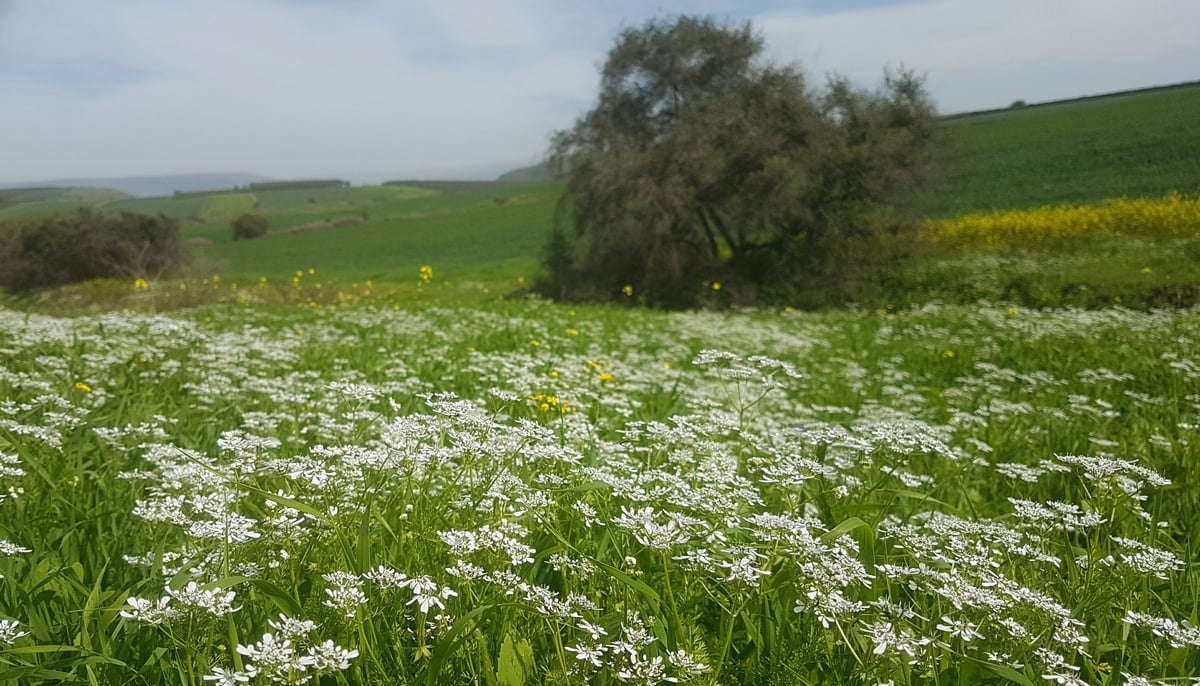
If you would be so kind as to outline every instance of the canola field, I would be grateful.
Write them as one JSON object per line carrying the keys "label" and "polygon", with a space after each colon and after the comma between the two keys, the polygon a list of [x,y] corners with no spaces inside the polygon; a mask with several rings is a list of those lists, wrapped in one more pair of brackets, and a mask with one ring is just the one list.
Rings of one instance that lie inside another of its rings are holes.
{"label": "canola field", "polygon": [[530,300],[476,308],[286,307],[216,304],[167,315],[116,313],[66,318],[0,311],[0,681],[30,684],[870,684],[1185,684],[1199,674],[1200,322],[1192,311],[1024,311],[1008,306],[929,306],[901,313],[661,313],[617,308],[569,308]]}
{"label": "canola field", "polygon": [[1012,210],[969,214],[947,219],[926,221],[923,234],[933,243],[967,249],[1034,248],[1071,238],[1122,234],[1153,239],[1195,238],[1200,225],[1200,197],[1186,197],[1173,192],[1161,198],[1117,198],[1086,205],[1052,205],[1026,210]]}

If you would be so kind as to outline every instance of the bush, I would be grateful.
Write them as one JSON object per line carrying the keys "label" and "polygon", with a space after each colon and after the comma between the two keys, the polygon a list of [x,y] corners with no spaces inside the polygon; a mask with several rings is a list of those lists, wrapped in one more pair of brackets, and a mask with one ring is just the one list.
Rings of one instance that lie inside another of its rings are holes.
{"label": "bush", "polygon": [[57,215],[0,226],[0,286],[14,290],[26,290],[103,278],[135,278],[158,277],[182,265],[187,257],[186,247],[179,234],[177,221],[163,215],[147,215],[131,213],[109,214],[83,209],[73,214]]}
{"label": "bush", "polygon": [[252,239],[266,235],[269,229],[269,223],[267,218],[263,215],[252,213],[245,213],[236,218],[232,223],[233,237],[235,241],[241,239]]}

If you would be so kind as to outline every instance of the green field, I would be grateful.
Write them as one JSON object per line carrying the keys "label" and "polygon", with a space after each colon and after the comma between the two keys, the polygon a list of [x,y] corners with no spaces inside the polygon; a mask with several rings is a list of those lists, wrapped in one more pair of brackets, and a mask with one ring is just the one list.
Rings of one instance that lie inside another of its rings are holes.
{"label": "green field", "polygon": [[1001,306],[929,307],[904,313],[666,313],[531,302],[475,308],[282,308],[221,304],[166,316],[123,313],[64,319],[0,310],[0,485],[0,682],[200,685],[256,675],[257,683],[370,684],[756,684],[1180,684],[1199,672],[1200,484],[1200,320],[1186,311],[1017,312]]}
{"label": "green field", "polygon": [[[354,189],[343,205],[335,198],[313,204],[302,198],[261,197],[259,209],[271,220],[272,235],[251,242],[233,242],[227,225],[219,223],[187,227],[183,235],[211,242],[196,248],[207,270],[247,279],[265,275],[275,280],[312,267],[328,277],[343,280],[414,281],[421,264],[436,265],[440,278],[482,280],[513,279],[522,275],[533,277],[561,186],[557,184],[536,184],[498,192],[471,191],[446,195],[389,187]],[[357,225],[301,230],[312,223],[346,217],[361,220],[365,213],[366,220]]]}
{"label": "green field", "polygon": [[[195,258],[184,275],[94,281],[0,300],[0,683],[225,686],[264,684],[704,685],[1180,686],[1200,675],[1200,332],[1200,233],[1152,226],[980,248],[930,246],[853,307],[801,313],[821,300],[740,307],[729,291],[704,283],[709,310],[671,313],[639,308],[635,287],[616,306],[568,305],[520,296],[534,277],[563,182],[414,184],[133,198],[89,190],[0,191],[0,219],[29,217],[81,205],[115,211],[160,212],[178,219]],[[958,143],[944,189],[919,199],[928,217],[1129,195],[1197,193],[1200,89],[1191,87],[947,119]],[[234,242],[229,221],[248,210],[268,217],[269,235]]]}
{"label": "green field", "polygon": [[[439,279],[483,285],[479,292],[505,292],[535,277],[562,182],[514,183],[411,181],[382,186],[179,195],[172,198],[120,198],[104,191],[76,190],[18,197],[0,195],[0,219],[37,214],[81,204],[121,211],[160,212],[180,220],[195,259],[184,279],[200,279],[216,274],[242,284],[265,277],[272,283],[286,282],[298,270],[316,269],[323,281],[413,284],[420,265],[434,265]],[[1053,203],[1085,203],[1118,196],[1161,196],[1171,190],[1194,195],[1200,187],[1200,86],[1188,86],[947,118],[944,123],[950,146],[940,187],[913,199],[920,217],[946,217],[1001,208],[1035,207]],[[1200,297],[1195,255],[1200,253],[1200,239],[1158,240],[1118,236],[1032,250],[940,255],[918,261],[874,290],[853,297],[870,306],[900,305],[938,300],[1010,299],[1031,306],[1079,305],[1094,306],[1119,301],[1139,306],[1190,305]],[[271,234],[256,241],[233,242],[229,222],[246,210],[262,213],[270,219]]]}
{"label": "green field", "polygon": [[1078,204],[1119,197],[1158,197],[1171,190],[1189,194],[1200,193],[1200,84],[1175,88],[956,117],[944,121],[951,145],[940,187],[916,203],[925,215],[939,217],[1001,209],[1036,207],[1049,204]]}
{"label": "green field", "polygon": [[73,210],[79,207],[92,207],[128,198],[126,194],[110,189],[76,188],[46,188],[42,189],[0,189],[0,221]]}

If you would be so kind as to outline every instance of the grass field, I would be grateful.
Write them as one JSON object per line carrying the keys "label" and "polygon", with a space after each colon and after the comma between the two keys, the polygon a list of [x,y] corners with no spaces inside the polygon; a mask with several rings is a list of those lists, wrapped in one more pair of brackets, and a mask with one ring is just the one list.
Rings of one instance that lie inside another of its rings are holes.
{"label": "grass field", "polygon": [[1200,672],[1200,523],[1199,324],[1191,312],[1024,312],[1001,307],[929,307],[901,314],[671,314],[509,302],[480,309],[289,308],[210,306],[170,316],[118,314],[62,319],[0,310],[0,475],[7,495],[0,504],[0,682],[119,684],[301,683],[410,684],[636,683],[751,684],[1179,684]]}
{"label": "grass field", "polygon": [[[186,228],[183,235],[212,242],[199,248],[200,255],[208,262],[206,269],[246,280],[265,275],[272,279],[287,278],[297,270],[315,268],[327,277],[341,280],[414,281],[421,264],[436,264],[440,279],[507,280],[534,275],[559,192],[558,184],[537,184],[504,193],[474,191],[443,195],[392,187],[360,189],[367,201],[341,207],[331,203],[310,210],[308,203],[276,204],[274,199],[261,201],[260,210],[270,218],[274,235],[250,242],[233,242],[227,225],[211,224]],[[321,219],[360,218],[365,211],[367,217],[362,224],[285,233]],[[374,199],[367,194],[385,192]]]}
{"label": "grass field", "polygon": [[[264,277],[282,283],[298,270],[316,269],[326,281],[412,283],[420,265],[435,265],[440,278],[484,284],[479,291],[510,290],[535,275],[561,186],[555,183],[416,182],[412,185],[193,195],[170,198],[116,198],[92,191],[22,203],[0,201],[0,218],[34,214],[81,203],[117,210],[164,213],[180,220],[197,259],[188,278],[200,279],[217,273],[242,284]],[[944,122],[953,144],[942,187],[915,200],[922,215],[935,219],[1057,204],[1086,204],[1121,196],[1158,198],[1172,190],[1194,199],[1200,188],[1200,85],[950,118]],[[1046,246],[1046,242],[953,252],[922,261],[892,280],[891,292],[874,297],[866,304],[1008,298],[1032,305],[1103,304],[1127,294],[1126,302],[1147,305],[1195,303],[1198,280],[1195,239],[1176,236],[1169,239],[1117,236]],[[271,235],[259,240],[233,243],[228,222],[243,211],[259,211],[271,220]]]}
{"label": "grass field", "polygon": [[[961,160],[942,199],[927,195],[926,250],[862,307],[805,314],[785,306],[735,312],[728,290],[706,289],[715,311],[667,313],[632,307],[569,306],[510,296],[534,277],[562,183],[405,185],[144,198],[0,191],[0,219],[85,204],[116,210],[165,213],[179,219],[197,257],[190,273],[167,279],[95,281],[0,302],[0,684],[448,684],[956,685],[1179,686],[1200,675],[1200,319],[1200,260],[1194,154],[1197,88],[956,118]],[[229,220],[247,210],[269,217],[270,235],[233,242]],[[1095,204],[1122,193],[1151,199]]]}
{"label": "grass field", "polygon": [[1000,209],[1020,209],[1052,204],[1077,204],[1121,197],[1158,197],[1172,190],[1190,194],[1200,193],[1200,84],[1183,87],[951,118],[945,122],[952,144],[941,186],[918,201],[918,208],[927,216],[942,217]]}
{"label": "grass field", "polygon": [[44,189],[0,189],[0,221],[70,210],[80,207],[92,207],[127,198],[127,194],[108,189],[76,188],[48,188]]}

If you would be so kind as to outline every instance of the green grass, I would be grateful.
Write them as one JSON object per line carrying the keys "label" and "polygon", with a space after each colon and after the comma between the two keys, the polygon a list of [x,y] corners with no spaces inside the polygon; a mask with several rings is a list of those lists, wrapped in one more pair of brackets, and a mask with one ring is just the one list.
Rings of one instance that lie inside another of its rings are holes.
{"label": "green grass", "polygon": [[73,210],[79,207],[92,207],[118,201],[130,197],[121,192],[109,189],[79,188],[40,188],[36,189],[20,189],[0,190],[0,221]]}
{"label": "green grass", "polygon": [[[501,205],[496,203],[496,192],[464,192],[439,197],[401,188],[361,189],[368,203],[339,207],[326,200],[320,211],[311,210],[306,201],[285,203],[279,198],[261,202],[261,210],[270,218],[273,235],[251,241],[233,242],[227,225],[217,224],[188,227],[183,235],[211,242],[196,249],[208,270],[247,279],[288,277],[297,270],[317,269],[324,277],[345,280],[414,281],[420,265],[433,265],[440,279],[505,280],[534,276],[540,251],[546,238],[559,191],[557,183],[515,187],[505,197],[514,199]],[[364,212],[368,218],[363,224],[284,234],[287,229]]]}
{"label": "green grass", "polygon": [[[105,192],[79,190],[21,197],[0,194],[0,219],[38,214],[83,204],[124,211],[160,212],[179,219],[198,259],[188,278],[221,273],[244,283],[265,276],[274,282],[286,279],[297,270],[317,269],[325,280],[411,283],[421,265],[433,265],[440,279],[482,282],[497,288],[534,277],[562,182],[515,183],[412,181],[410,185],[191,195],[172,198],[116,198]],[[1085,203],[1117,196],[1160,196],[1171,190],[1194,194],[1200,174],[1200,86],[1190,86],[949,118],[944,123],[954,144],[941,188],[916,198],[918,211],[929,217],[1058,203]],[[878,293],[855,296],[863,304],[1010,298],[1027,305],[1101,304],[1119,299],[1139,306],[1195,303],[1198,282],[1194,241],[1139,242],[1118,237],[1112,240],[1082,240],[1059,246],[1060,250],[936,255],[918,261]],[[233,243],[229,222],[244,210],[267,215],[273,233],[258,240]],[[347,220],[361,222],[353,226],[329,226]],[[1138,271],[1152,265],[1149,278]]]}
{"label": "green grass", "polygon": [[[1088,684],[1181,683],[1200,671],[1200,637],[1192,628],[1200,602],[1200,398],[1199,320],[1189,311],[1016,312],[1002,306],[928,307],[898,314],[681,313],[510,301],[472,308],[206,306],[167,316],[125,312],[63,319],[0,309],[0,541],[0,682],[207,685],[217,670],[264,672],[252,683],[299,683],[317,668],[297,658],[327,642],[346,650],[309,684],[598,684],[678,682],[705,686],[854,684],[1028,686],[1068,673]],[[266,634],[291,640],[295,660],[280,667],[264,655]],[[281,614],[314,626],[289,629]]]}
{"label": "green grass", "polygon": [[951,118],[944,123],[952,143],[941,187],[919,199],[918,206],[927,216],[941,217],[1000,209],[1018,209],[1053,204],[1080,204],[1116,197],[1159,197],[1172,190],[1192,194],[1200,189],[1200,84],[1183,87]]}

